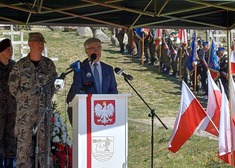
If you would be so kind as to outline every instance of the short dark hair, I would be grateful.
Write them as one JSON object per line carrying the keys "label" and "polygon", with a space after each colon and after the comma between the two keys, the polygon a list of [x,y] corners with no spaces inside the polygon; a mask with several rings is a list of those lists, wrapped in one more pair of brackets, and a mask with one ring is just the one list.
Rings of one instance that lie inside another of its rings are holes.
{"label": "short dark hair", "polygon": [[95,38],[94,37],[92,38],[87,39],[84,43],[84,47],[86,50],[87,45],[94,42],[103,43],[99,40],[101,39]]}

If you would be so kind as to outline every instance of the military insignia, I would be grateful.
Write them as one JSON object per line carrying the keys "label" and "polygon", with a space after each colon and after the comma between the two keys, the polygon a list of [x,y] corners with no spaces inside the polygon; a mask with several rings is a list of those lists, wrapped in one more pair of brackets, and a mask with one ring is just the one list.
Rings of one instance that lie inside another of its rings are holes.
{"label": "military insignia", "polygon": [[92,154],[95,159],[100,162],[105,162],[107,161],[113,156],[114,152],[114,137],[110,136],[95,136],[93,137],[92,138]]}

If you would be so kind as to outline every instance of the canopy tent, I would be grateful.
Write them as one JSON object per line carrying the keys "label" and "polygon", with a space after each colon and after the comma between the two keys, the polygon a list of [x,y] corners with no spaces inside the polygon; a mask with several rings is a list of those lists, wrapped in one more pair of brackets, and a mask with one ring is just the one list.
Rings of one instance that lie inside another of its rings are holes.
{"label": "canopy tent", "polygon": [[235,28],[235,0],[229,0],[225,1],[211,0],[1,0],[0,5],[0,24],[40,25],[82,26],[108,26],[130,28],[144,27],[165,28],[177,28],[200,29],[211,29],[230,30]]}

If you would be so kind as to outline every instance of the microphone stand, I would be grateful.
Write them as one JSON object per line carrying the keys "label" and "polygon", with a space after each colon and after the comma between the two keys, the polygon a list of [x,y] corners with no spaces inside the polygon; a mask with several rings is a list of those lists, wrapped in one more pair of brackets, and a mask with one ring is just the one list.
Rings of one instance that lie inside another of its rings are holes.
{"label": "microphone stand", "polygon": [[[49,91],[48,88],[52,85],[54,84],[55,80],[56,79],[49,81],[48,83],[35,90],[31,95],[37,95],[35,94],[45,95],[45,109],[42,114],[38,121],[37,125],[33,129],[33,135],[36,135],[35,152],[35,168],[38,168],[38,164],[39,144],[38,144],[39,139],[38,130],[44,119],[45,121],[44,125],[45,133],[45,148],[44,163],[46,168],[49,168],[50,166],[50,139],[51,135],[50,130],[50,124],[52,108],[48,106],[48,95]],[[72,68],[71,70],[65,73],[62,73],[59,78],[60,79],[64,79],[66,76],[67,75],[74,71]]]}
{"label": "microphone stand", "polygon": [[40,94],[40,96],[45,96],[45,109],[42,114],[38,121],[37,125],[33,129],[33,135],[36,135],[35,152],[35,168],[38,168],[39,143],[39,137],[38,130],[44,119],[45,121],[44,125],[45,133],[45,148],[44,163],[46,168],[49,168],[50,166],[50,128],[50,118],[52,109],[49,107],[48,102],[48,98],[49,88],[52,84],[55,81],[53,80],[52,80],[48,82],[48,83],[37,89],[31,94],[34,95]]}
{"label": "microphone stand", "polygon": [[165,129],[169,129],[167,127],[156,114],[154,109],[151,108],[142,97],[131,84],[125,76],[124,79],[135,92],[144,103],[148,108],[149,108],[150,112],[148,115],[148,117],[151,117],[151,168],[153,168],[153,160],[154,144],[154,117],[156,117],[161,123],[164,127]]}

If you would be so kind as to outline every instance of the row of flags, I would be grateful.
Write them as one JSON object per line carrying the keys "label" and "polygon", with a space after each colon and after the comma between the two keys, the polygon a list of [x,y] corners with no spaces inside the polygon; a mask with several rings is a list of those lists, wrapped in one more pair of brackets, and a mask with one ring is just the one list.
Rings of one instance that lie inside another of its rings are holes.
{"label": "row of flags", "polygon": [[[202,60],[204,65],[206,65],[211,72],[212,77],[214,80],[218,79],[220,75],[219,68],[219,64],[218,57],[216,51],[215,45],[213,40],[212,40],[209,48],[210,52],[208,62],[206,62],[204,58],[204,60]],[[192,51],[188,58],[187,67],[190,72],[192,72],[194,70],[193,61],[194,63],[197,59],[197,39],[196,32],[194,32],[192,36],[192,40],[191,47]]]}
{"label": "row of flags", "polygon": [[[166,38],[164,37],[163,36],[163,31],[166,31],[166,29],[155,29],[154,33],[153,37],[154,35],[154,40],[156,44],[157,45],[161,44],[160,42],[162,38]],[[179,29],[178,33],[178,37],[181,42],[184,46],[186,46],[188,41],[187,40],[187,30],[185,29]],[[142,37],[143,33],[148,34],[149,30],[148,28],[135,28],[134,30],[138,38],[142,39]]]}
{"label": "row of flags", "polygon": [[[198,131],[203,130],[208,132],[218,137],[219,138],[218,151],[218,157],[232,166],[232,155],[234,158],[235,150],[235,99],[233,98],[231,102],[231,106],[229,106],[229,102],[224,90],[223,86],[220,80],[220,89],[216,84],[211,75],[210,71],[208,69],[208,94],[207,111],[202,107],[200,103],[188,87],[186,83],[182,80],[182,91],[180,105],[177,117],[175,123],[172,136],[167,149],[175,153],[183,146],[183,145],[193,134],[198,127]],[[232,78],[230,78],[230,85],[231,90],[230,94],[235,95],[235,84]],[[230,110],[232,111],[230,118]]]}
{"label": "row of flags", "polygon": [[[212,40],[210,44],[210,52],[208,62],[203,61],[207,66],[211,73],[212,77],[214,80],[218,79],[220,75],[219,68],[219,64],[218,57],[216,51],[214,40]],[[195,31],[192,36],[191,48],[192,50],[188,58],[187,67],[190,72],[192,72],[194,69],[193,62],[197,61],[196,60],[197,54],[197,35]],[[178,37],[181,43],[184,47],[188,45],[188,37],[187,30],[185,29],[179,29],[178,33]],[[162,37],[164,29],[155,29],[154,36],[154,40],[156,44],[157,45],[161,44],[161,39],[166,37]],[[232,50],[230,58],[231,58],[231,74],[235,75],[235,58],[234,51]],[[139,38],[142,38],[142,34],[145,33],[146,33],[150,30],[147,28],[135,28],[135,31]]]}

